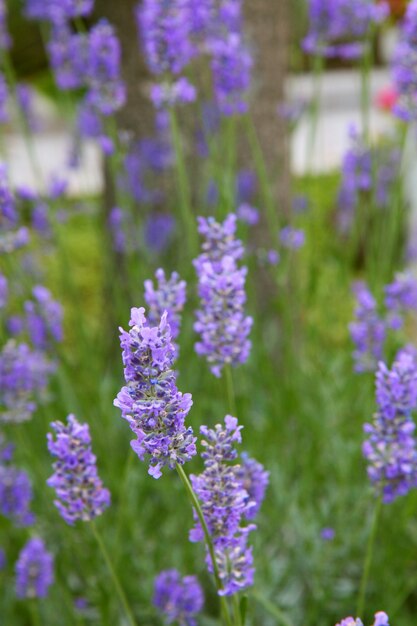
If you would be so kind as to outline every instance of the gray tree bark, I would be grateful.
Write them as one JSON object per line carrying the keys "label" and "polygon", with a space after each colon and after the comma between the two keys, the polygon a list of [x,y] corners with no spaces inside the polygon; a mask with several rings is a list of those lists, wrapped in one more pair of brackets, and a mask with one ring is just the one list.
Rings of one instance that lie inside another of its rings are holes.
{"label": "gray tree bark", "polygon": [[245,18],[245,27],[254,58],[254,94],[251,111],[253,116],[275,196],[278,200],[281,210],[285,212],[289,211],[290,197],[289,138],[288,125],[277,113],[277,107],[285,99],[285,79],[289,64],[290,22],[290,9],[289,0],[246,0],[244,4]]}

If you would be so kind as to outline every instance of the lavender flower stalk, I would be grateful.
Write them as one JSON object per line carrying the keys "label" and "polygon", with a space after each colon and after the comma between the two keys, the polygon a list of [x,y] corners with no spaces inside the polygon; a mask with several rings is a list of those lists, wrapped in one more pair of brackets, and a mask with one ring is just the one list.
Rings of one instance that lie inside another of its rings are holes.
{"label": "lavender flower stalk", "polygon": [[376,302],[365,283],[360,282],[355,285],[354,289],[357,300],[357,306],[355,311],[356,321],[349,325],[350,334],[356,348],[353,354],[355,365],[355,371],[359,372],[374,371],[377,364],[382,357],[384,341],[385,341],[386,327],[384,322],[378,314]]}
{"label": "lavender flower stalk", "polygon": [[161,572],[155,579],[153,603],[162,613],[165,617],[167,625],[175,622],[182,626],[196,626],[195,616],[200,612],[203,606],[204,600],[203,592],[197,578],[193,576],[188,576],[181,578],[180,573],[174,569]]}
{"label": "lavender flower stalk", "polygon": [[62,341],[62,324],[63,312],[61,304],[53,299],[49,290],[42,285],[37,285],[31,290],[35,300],[25,302],[26,320],[31,341],[35,348],[42,350],[46,350],[51,347],[51,341],[58,342]]}
{"label": "lavender flower stalk", "polygon": [[14,446],[6,443],[0,432],[0,514],[8,518],[18,527],[24,527],[32,525],[35,519],[33,514],[30,510],[33,495],[31,482],[27,473],[11,464],[13,459]]}
{"label": "lavender flower stalk", "polygon": [[29,540],[20,553],[16,566],[16,593],[18,597],[24,599],[43,598],[47,596],[49,588],[52,584],[54,580],[53,567],[53,556],[47,551],[43,541],[39,538],[34,538]]}
{"label": "lavender flower stalk", "polygon": [[[157,324],[166,310],[167,312],[167,321],[170,327],[172,340],[176,340],[180,332],[181,316],[186,300],[186,282],[180,279],[178,272],[173,272],[169,280],[167,280],[163,269],[158,269],[155,274],[157,284],[156,288],[152,280],[146,280],[144,284],[145,288],[145,300],[149,308],[148,317],[149,323],[153,325]],[[178,346],[173,342],[177,354],[178,352]]]}
{"label": "lavender flower stalk", "polygon": [[[201,441],[204,448],[203,456],[205,468],[201,475],[190,477],[193,488],[201,504],[203,516],[213,543],[217,568],[222,587],[219,591],[219,595],[232,595],[252,585],[254,573],[252,551],[247,545],[248,535],[256,527],[252,524],[244,525],[246,519],[251,519],[260,502],[253,501],[245,488],[242,468],[238,465],[229,464],[237,458],[235,444],[241,442],[240,429],[237,419],[228,415],[223,426],[219,424],[212,430],[202,425],[201,434],[206,438]],[[204,541],[204,532],[195,511],[195,525],[190,534],[190,541]],[[207,554],[207,564],[210,572],[213,572],[213,565],[209,554]],[[261,467],[256,467],[258,473]]]}
{"label": "lavender flower stalk", "polygon": [[90,521],[102,514],[110,504],[110,492],[104,487],[98,475],[96,463],[96,458],[91,449],[91,439],[88,425],[79,423],[73,414],[67,417],[67,426],[60,422],[55,422],[51,424],[56,434],[55,441],[52,434],[48,432],[48,450],[57,459],[53,465],[54,473],[47,481],[48,486],[55,488],[57,497],[54,503],[60,514],[67,523],[71,525],[77,520]]}
{"label": "lavender flower stalk", "polygon": [[185,427],[185,419],[192,405],[192,394],[183,394],[177,390],[176,375],[172,369],[175,352],[171,337],[171,330],[167,320],[168,314],[164,312],[159,325],[154,327],[148,326],[144,308],[131,308],[130,332],[120,329],[120,334],[126,384],[119,393],[113,404],[122,410],[122,415],[128,422],[137,439],[131,442],[131,446],[141,460],[149,459],[149,474],[156,478],[160,477],[165,466],[174,469],[177,464],[183,464],[196,455],[195,438],[191,427]]}
{"label": "lavender flower stalk", "polygon": [[199,281],[200,308],[196,313],[194,328],[201,336],[201,340],[195,344],[196,353],[206,357],[214,376],[220,376],[223,367],[228,364],[235,366],[246,361],[252,344],[248,338],[252,324],[252,318],[244,315],[244,305],[246,301],[245,286],[247,267],[238,268],[236,262],[243,254],[242,242],[234,238],[236,227],[236,215],[229,215],[222,225],[211,218],[199,218],[199,231],[205,238],[201,253],[194,262]]}
{"label": "lavender flower stalk", "polygon": [[37,407],[38,399],[42,400],[45,395],[49,376],[54,371],[54,367],[40,351],[33,351],[25,344],[18,344],[13,340],[9,340],[0,353],[0,388],[2,392],[0,399],[0,422],[11,422],[18,423],[29,420]]}
{"label": "lavender flower stalk", "polygon": [[377,492],[382,494],[384,503],[389,503],[398,497],[406,494],[413,488],[417,486],[417,450],[416,441],[414,436],[415,426],[410,413],[417,408],[417,366],[413,357],[406,352],[402,352],[394,363],[392,369],[388,370],[385,364],[380,363],[376,378],[376,398],[378,406],[378,410],[374,416],[372,424],[366,424],[364,428],[367,438],[363,446],[363,452],[368,464],[368,475]]}
{"label": "lavender flower stalk", "polygon": [[417,0],[412,0],[408,4],[401,35],[396,46],[393,57],[392,70],[395,88],[399,95],[398,100],[394,107],[394,113],[401,119],[407,122],[415,120],[417,116],[417,64]]}

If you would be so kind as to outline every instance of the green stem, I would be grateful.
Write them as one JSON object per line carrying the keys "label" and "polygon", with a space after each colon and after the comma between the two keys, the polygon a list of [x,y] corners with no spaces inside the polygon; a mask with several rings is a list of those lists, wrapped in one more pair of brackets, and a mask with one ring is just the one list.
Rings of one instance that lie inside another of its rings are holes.
{"label": "green stem", "polygon": [[362,577],[360,585],[356,614],[359,616],[363,615],[365,603],[365,599],[372,560],[375,540],[377,528],[382,506],[382,498],[379,497],[375,505],[367,547]]}
{"label": "green stem", "polygon": [[[187,492],[189,498],[196,513],[203,531],[205,540],[212,564],[214,577],[218,593],[224,589],[220,577],[213,544],[210,533],[208,528],[198,499],[188,478],[181,465],[177,463],[176,468],[180,478]],[[230,616],[226,600],[224,596],[220,596],[221,609],[224,621],[230,626]]]}
{"label": "green stem", "polygon": [[234,387],[232,369],[231,365],[227,364],[224,369],[225,371],[225,375],[227,391],[229,410],[232,416],[236,416],[236,405]]}
{"label": "green stem", "polygon": [[312,174],[313,161],[315,144],[320,111],[321,89],[321,80],[324,67],[324,61],[322,56],[317,55],[314,57],[313,76],[313,98],[311,104],[311,121],[309,142],[307,152],[307,173]]}
{"label": "green stem", "polygon": [[192,256],[197,255],[197,243],[195,223],[195,218],[192,211],[191,194],[186,168],[183,147],[178,124],[175,112],[171,108],[170,113],[170,124],[172,141],[174,149],[177,178],[177,187],[181,214],[185,233],[186,233],[189,251]]}
{"label": "green stem", "polygon": [[39,612],[39,608],[38,603],[36,599],[30,601],[30,605],[31,621],[33,626],[42,626],[42,623]]}
{"label": "green stem", "polygon": [[372,65],[372,58],[373,30],[371,30],[365,43],[365,50],[362,58],[361,79],[361,98],[362,120],[363,137],[366,143],[369,141],[370,122],[370,105],[371,101],[370,82],[370,73]]}
{"label": "green stem", "polygon": [[120,601],[123,607],[130,626],[137,626],[124,591],[114,568],[108,552],[94,521],[92,521],[91,524],[92,531],[105,561],[113,582]]}
{"label": "green stem", "polygon": [[266,165],[264,156],[253,119],[248,114],[245,118],[247,135],[251,151],[253,154],[256,172],[258,176],[261,190],[266,209],[268,224],[273,235],[277,238],[279,229],[279,218],[271,191],[271,186]]}
{"label": "green stem", "polygon": [[240,610],[239,599],[239,595],[240,594],[236,593],[232,596],[234,615],[235,622],[235,626],[242,626],[241,615]]}

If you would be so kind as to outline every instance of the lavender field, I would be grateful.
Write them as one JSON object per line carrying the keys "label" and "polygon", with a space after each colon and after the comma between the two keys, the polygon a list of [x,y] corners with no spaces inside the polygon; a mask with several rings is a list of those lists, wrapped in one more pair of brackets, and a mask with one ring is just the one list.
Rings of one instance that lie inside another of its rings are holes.
{"label": "lavender field", "polygon": [[[323,0],[0,0],[0,626],[415,626],[417,622],[417,234],[417,129],[417,1]],[[347,148],[331,168],[322,168],[321,130],[331,115],[342,122]],[[340,94],[329,89],[342,76],[359,76]],[[312,84],[308,99],[297,97],[290,81]],[[375,76],[390,77],[375,95]],[[16,149],[16,139],[24,146],[24,159]],[[302,172],[294,167],[294,145]]]}

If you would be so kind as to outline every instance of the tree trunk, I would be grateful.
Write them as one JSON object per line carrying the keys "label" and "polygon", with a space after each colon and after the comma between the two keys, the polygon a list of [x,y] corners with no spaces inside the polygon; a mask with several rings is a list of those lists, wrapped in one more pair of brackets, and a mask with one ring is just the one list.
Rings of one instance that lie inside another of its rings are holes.
{"label": "tree trunk", "polygon": [[290,204],[289,136],[287,123],[277,113],[277,107],[285,99],[285,79],[288,68],[290,25],[289,0],[246,0],[244,4],[245,10],[245,27],[254,58],[254,95],[251,109],[275,196],[278,200],[281,212],[288,213]]}

